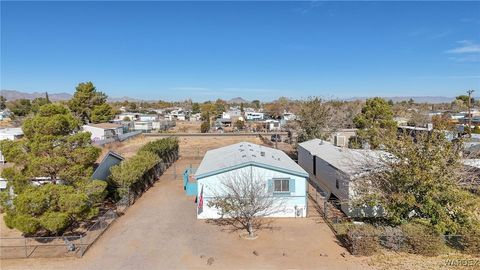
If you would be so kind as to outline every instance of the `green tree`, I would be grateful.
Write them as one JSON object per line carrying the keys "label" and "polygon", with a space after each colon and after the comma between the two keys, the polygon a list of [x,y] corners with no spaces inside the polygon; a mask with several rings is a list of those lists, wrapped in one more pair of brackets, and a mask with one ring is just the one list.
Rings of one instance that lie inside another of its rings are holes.
{"label": "green tree", "polygon": [[104,104],[98,105],[94,107],[91,113],[91,121],[94,123],[98,123],[107,122],[113,119],[114,117],[114,113],[112,108],[109,104],[105,103]]}
{"label": "green tree", "polygon": [[354,186],[360,189],[359,193],[364,195],[362,201],[366,202],[371,205],[380,205],[385,208],[387,220],[393,225],[397,225],[419,219],[426,221],[433,228],[438,232],[444,234],[454,234],[466,227],[477,227],[479,223],[480,198],[472,193],[462,188],[458,184],[464,175],[464,167],[461,161],[462,141],[449,142],[442,131],[434,131],[430,133],[417,134],[416,138],[406,135],[384,141],[386,149],[391,155],[385,156],[375,164],[376,168],[382,168],[364,179]]}
{"label": "green tree", "polygon": [[235,123],[235,127],[239,130],[243,130],[245,126],[245,122],[241,120],[237,120]]}
{"label": "green tree", "polygon": [[5,97],[1,95],[0,96],[0,110],[2,110],[6,109],[6,103],[7,101]]}
{"label": "green tree", "polygon": [[192,113],[195,114],[200,112],[200,107],[199,103],[196,102],[192,104]]}
{"label": "green tree", "polygon": [[79,123],[65,107],[55,104],[47,104],[40,107],[39,112],[33,117],[28,119],[24,122],[23,129],[25,136],[23,140],[12,142],[1,142],[2,151],[7,159],[13,161],[24,174],[30,177],[45,176],[50,177],[53,182],[56,182],[59,178],[67,182],[73,182],[90,176],[92,172],[92,167],[99,154],[100,150],[91,145],[90,134],[86,132],[76,133],[79,127]]}
{"label": "green tree", "polygon": [[[456,97],[456,100],[462,101],[464,105],[468,105],[468,101],[469,97],[468,95],[460,95]],[[470,99],[472,105],[473,105],[475,100],[474,99],[472,96]]]}
{"label": "green tree", "polygon": [[357,133],[358,138],[364,142],[368,142],[373,149],[378,148],[386,138],[389,138],[395,135],[396,123],[393,119],[393,114],[391,106],[383,99],[378,97],[371,99],[367,99],[365,106],[362,109],[361,113],[354,117],[354,124],[359,129]]}
{"label": "green tree", "polygon": [[330,135],[333,130],[332,121],[332,112],[330,107],[323,103],[321,99],[317,98],[310,98],[309,100],[302,102],[299,114],[299,122],[301,130],[299,137],[299,141],[304,141],[316,138],[326,139]]}
{"label": "green tree", "polygon": [[47,104],[51,103],[48,97],[48,96],[44,97],[40,97],[36,98],[32,101],[32,110],[35,114],[36,113],[38,112],[40,107],[46,104]]}
{"label": "green tree", "polygon": [[253,99],[252,104],[255,109],[260,109],[261,107],[261,102],[258,100],[254,100]]}
{"label": "green tree", "polygon": [[11,110],[14,115],[19,116],[24,116],[28,115],[31,111],[32,108],[31,101],[27,99],[19,99],[10,102],[7,107]]}
{"label": "green tree", "polygon": [[[51,234],[60,234],[69,226],[76,221],[92,218],[98,213],[98,205],[97,201],[91,200],[87,193],[72,186],[50,184],[46,184],[38,187],[31,186],[13,198],[13,205],[7,208],[4,219],[8,227],[12,228],[16,228],[26,234],[33,234],[37,232],[41,229],[45,229]],[[103,181],[95,180],[91,182],[103,189],[101,194],[105,194],[104,191],[107,184]]]}
{"label": "green tree", "polygon": [[472,133],[476,134],[480,134],[480,126],[475,126],[472,131]]}
{"label": "green tree", "polygon": [[84,123],[91,122],[91,118],[93,109],[97,106],[102,105],[106,103],[107,96],[102,92],[97,91],[95,87],[92,82],[87,82],[83,83],[79,83],[77,87],[73,97],[68,103],[68,105],[73,114],[78,118]]}
{"label": "green tree", "polygon": [[201,127],[201,133],[207,133],[210,129],[210,124],[209,122],[205,120],[205,121],[202,122]]}

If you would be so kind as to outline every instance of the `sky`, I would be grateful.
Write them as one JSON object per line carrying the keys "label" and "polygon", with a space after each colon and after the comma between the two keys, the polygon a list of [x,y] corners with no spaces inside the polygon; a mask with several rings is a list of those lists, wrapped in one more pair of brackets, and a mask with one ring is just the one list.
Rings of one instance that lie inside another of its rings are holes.
{"label": "sky", "polygon": [[22,2],[9,2],[1,1],[1,45],[0,88],[30,92],[39,91],[72,93],[79,82],[92,81],[98,89],[113,97],[127,96],[142,99],[181,100],[191,98],[195,101],[221,98],[226,99],[240,96],[246,99],[273,100],[280,96],[299,98],[318,96],[328,99],[373,96],[444,96],[451,97],[462,94],[469,89],[476,89],[480,94],[480,2],[326,2],[322,1],[298,2]]}

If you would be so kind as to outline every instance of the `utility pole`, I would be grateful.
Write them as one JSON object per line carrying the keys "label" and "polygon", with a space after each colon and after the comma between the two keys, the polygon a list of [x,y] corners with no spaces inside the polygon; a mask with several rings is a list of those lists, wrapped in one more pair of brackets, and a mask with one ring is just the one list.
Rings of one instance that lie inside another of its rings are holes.
{"label": "utility pole", "polygon": [[467,91],[468,95],[468,125],[469,137],[471,137],[471,121],[472,117],[471,108],[471,94],[475,91],[473,90],[472,89]]}

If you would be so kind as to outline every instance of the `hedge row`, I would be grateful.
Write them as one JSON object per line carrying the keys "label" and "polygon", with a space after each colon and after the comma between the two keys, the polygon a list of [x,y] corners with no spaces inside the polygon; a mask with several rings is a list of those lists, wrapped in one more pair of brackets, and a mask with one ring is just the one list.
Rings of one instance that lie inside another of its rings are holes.
{"label": "hedge row", "polygon": [[164,162],[169,163],[175,160],[178,153],[179,146],[178,143],[178,139],[173,137],[168,137],[170,138],[165,138],[150,142],[146,144],[140,148],[139,153],[146,152],[150,152],[155,154]]}
{"label": "hedge row", "polygon": [[134,197],[140,194],[153,183],[157,177],[161,175],[168,165],[178,157],[178,140],[175,138],[166,138],[150,142],[140,148],[136,155],[111,168],[111,174],[110,178],[117,188],[117,193],[122,197],[131,192]]}

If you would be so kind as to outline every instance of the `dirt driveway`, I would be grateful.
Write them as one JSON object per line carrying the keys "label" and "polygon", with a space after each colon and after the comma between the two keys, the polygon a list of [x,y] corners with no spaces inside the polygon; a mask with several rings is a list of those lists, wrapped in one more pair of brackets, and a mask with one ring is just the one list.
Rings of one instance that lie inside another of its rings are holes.
{"label": "dirt driveway", "polygon": [[[181,269],[204,268],[229,269],[369,269],[365,259],[350,256],[347,251],[338,245],[336,239],[328,227],[320,218],[294,219],[276,219],[272,229],[259,232],[259,238],[255,240],[240,239],[238,232],[230,232],[220,227],[195,218],[195,209],[194,198],[184,196],[180,173],[174,180],[172,168],[151,188],[119,219],[113,224],[87,252],[83,258],[2,260],[0,269],[158,269]],[[200,161],[182,158],[176,164],[177,172],[192,163],[196,164]]]}

